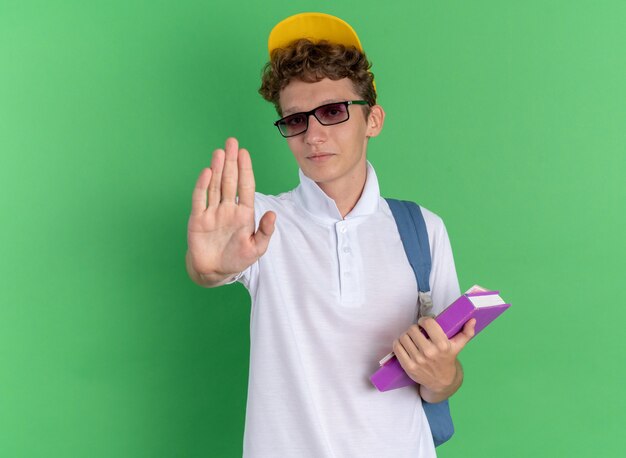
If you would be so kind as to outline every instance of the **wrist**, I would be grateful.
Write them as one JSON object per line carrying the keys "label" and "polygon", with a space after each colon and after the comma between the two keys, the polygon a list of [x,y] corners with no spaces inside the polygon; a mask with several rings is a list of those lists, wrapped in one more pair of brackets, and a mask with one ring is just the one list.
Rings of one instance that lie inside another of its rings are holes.
{"label": "wrist", "polygon": [[423,400],[430,403],[436,403],[441,402],[450,397],[460,388],[463,380],[463,370],[458,360],[455,360],[454,369],[454,374],[451,380],[431,386],[420,385],[419,390],[420,395]]}
{"label": "wrist", "polygon": [[188,274],[193,281],[200,286],[209,287],[219,286],[227,282],[238,274],[224,274],[217,272],[201,272],[194,267],[194,265],[191,252],[188,250],[186,254],[186,265]]}

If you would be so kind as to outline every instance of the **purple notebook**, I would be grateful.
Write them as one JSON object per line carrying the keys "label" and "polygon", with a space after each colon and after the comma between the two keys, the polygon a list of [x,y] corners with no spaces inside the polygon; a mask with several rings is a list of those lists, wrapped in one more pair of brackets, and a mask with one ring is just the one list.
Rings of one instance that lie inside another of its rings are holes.
{"label": "purple notebook", "polygon": [[[488,291],[483,288],[475,286],[451,304],[435,318],[449,339],[462,330],[464,324],[472,318],[476,319],[475,331],[476,335],[508,308],[510,304],[505,303],[499,295],[499,291]],[[416,384],[404,371],[394,354],[390,353],[380,361],[381,367],[369,378],[379,391],[386,391]]]}

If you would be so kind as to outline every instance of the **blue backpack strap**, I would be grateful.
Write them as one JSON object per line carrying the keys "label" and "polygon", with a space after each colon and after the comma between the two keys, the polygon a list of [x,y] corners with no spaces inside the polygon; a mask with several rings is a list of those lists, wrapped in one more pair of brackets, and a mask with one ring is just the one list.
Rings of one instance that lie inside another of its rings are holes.
{"label": "blue backpack strap", "polygon": [[[421,315],[426,296],[430,301],[430,289],[429,278],[432,265],[427,229],[420,207],[413,202],[390,199],[386,199],[393,215],[409,262],[414,272],[417,281]],[[437,403],[429,403],[422,400],[422,405],[429,423],[435,446],[439,446],[450,439],[455,431],[450,412],[448,400]]]}
{"label": "blue backpack strap", "polygon": [[431,261],[429,241],[425,222],[420,207],[416,204],[412,202],[392,199],[386,199],[396,222],[407,257],[416,277],[419,292],[430,292],[429,278],[431,269]]}

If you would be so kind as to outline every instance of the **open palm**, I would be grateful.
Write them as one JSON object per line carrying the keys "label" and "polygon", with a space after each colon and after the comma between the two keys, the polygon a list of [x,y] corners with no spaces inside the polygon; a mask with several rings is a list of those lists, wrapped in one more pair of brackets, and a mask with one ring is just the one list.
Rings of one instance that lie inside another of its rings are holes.
{"label": "open palm", "polygon": [[275,216],[274,212],[268,212],[261,218],[258,229],[255,233],[254,204],[255,182],[250,156],[247,150],[238,148],[237,139],[231,138],[226,140],[225,150],[219,149],[214,152],[210,168],[204,169],[198,178],[192,197],[192,209],[188,224],[188,251],[193,269],[202,277],[225,278],[241,272],[256,261],[266,251],[274,228]]}

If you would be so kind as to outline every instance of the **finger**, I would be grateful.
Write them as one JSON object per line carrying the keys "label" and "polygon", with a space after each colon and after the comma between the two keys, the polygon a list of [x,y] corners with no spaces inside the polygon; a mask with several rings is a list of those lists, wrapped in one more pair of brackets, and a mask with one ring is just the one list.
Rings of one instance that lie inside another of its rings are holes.
{"label": "finger", "polygon": [[255,180],[251,161],[249,153],[246,149],[242,149],[239,151],[238,162],[238,176],[239,178],[237,186],[239,199],[238,204],[253,208],[254,206]]}
{"label": "finger", "polygon": [[424,334],[421,329],[416,325],[412,325],[407,332],[415,345],[423,355],[431,355],[435,349],[434,350],[434,345]]}
{"label": "finger", "polygon": [[452,344],[458,354],[464,347],[475,335],[475,331],[476,319],[470,319],[464,326],[461,332],[460,332],[455,336],[451,339]]}
{"label": "finger", "polygon": [[236,194],[237,190],[238,172],[237,162],[238,152],[239,149],[237,140],[234,138],[227,138],[225,146],[225,159],[222,177],[221,192],[221,200],[235,203]]}
{"label": "finger", "polygon": [[412,360],[410,355],[407,351],[402,344],[402,343],[399,339],[394,342],[393,349],[394,353],[396,356],[402,367],[406,370],[411,363],[412,365]]}
{"label": "finger", "polygon": [[255,241],[258,255],[260,256],[264,254],[269,244],[269,241],[273,233],[275,226],[276,215],[274,212],[268,211],[262,217],[259,223],[258,229],[254,236]]}
{"label": "finger", "polygon": [[208,188],[211,178],[212,172],[210,168],[205,168],[201,173],[196,183],[194,190],[192,194],[192,208],[191,213],[195,215],[195,214],[199,214],[205,211],[207,207],[207,192]]}
{"label": "finger", "polygon": [[214,151],[211,163],[212,174],[208,190],[208,207],[220,205],[221,197],[221,180],[225,153],[223,149],[219,149]]}
{"label": "finger", "polygon": [[433,318],[429,317],[423,317],[418,320],[418,325],[423,328],[426,333],[427,333],[428,337],[434,344],[438,346],[443,343],[447,343],[448,339],[441,327]]}
{"label": "finger", "polygon": [[400,343],[413,361],[417,361],[421,358],[420,354],[420,350],[415,344],[408,334],[404,334],[399,339]]}
{"label": "finger", "polygon": [[399,361],[410,359],[410,357],[399,341],[399,339],[397,339],[393,342],[392,349],[394,354],[395,354]]}

